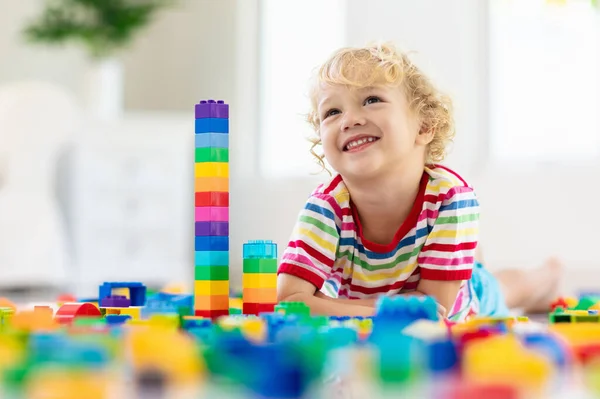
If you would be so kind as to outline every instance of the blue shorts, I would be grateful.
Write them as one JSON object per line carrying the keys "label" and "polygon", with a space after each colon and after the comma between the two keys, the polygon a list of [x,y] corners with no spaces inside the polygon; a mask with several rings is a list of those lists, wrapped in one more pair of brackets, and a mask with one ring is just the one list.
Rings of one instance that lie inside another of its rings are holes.
{"label": "blue shorts", "polygon": [[470,283],[473,291],[479,302],[479,316],[490,317],[505,317],[510,316],[510,311],[506,304],[504,296],[499,283],[495,276],[491,273],[479,262],[475,262]]}

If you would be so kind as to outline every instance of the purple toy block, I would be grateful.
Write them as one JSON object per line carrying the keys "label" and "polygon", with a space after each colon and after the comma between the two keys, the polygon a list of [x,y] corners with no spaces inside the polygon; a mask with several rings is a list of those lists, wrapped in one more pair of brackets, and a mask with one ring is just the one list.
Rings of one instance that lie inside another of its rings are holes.
{"label": "purple toy block", "polygon": [[208,221],[210,222],[195,222],[195,236],[229,236],[229,222]]}
{"label": "purple toy block", "polygon": [[102,299],[100,305],[100,307],[124,307],[122,308],[128,307],[131,305],[131,301],[124,296],[112,295],[114,296],[108,296]]}
{"label": "purple toy block", "polygon": [[224,119],[229,118],[229,105],[225,104],[223,100],[214,101],[214,100],[202,100],[197,104],[195,106],[195,119],[206,118],[220,118]]}

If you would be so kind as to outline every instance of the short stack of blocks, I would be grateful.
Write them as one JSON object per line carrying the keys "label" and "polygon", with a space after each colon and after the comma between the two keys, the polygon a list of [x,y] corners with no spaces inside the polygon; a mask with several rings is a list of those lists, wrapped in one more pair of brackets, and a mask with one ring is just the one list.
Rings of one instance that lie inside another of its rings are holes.
{"label": "short stack of blocks", "polygon": [[248,314],[257,315],[264,312],[273,312],[277,301],[276,281],[277,279],[277,244],[269,240],[252,240],[244,244],[243,249],[243,313]]}
{"label": "short stack of blocks", "polygon": [[195,105],[195,264],[194,315],[212,319],[229,314],[229,105],[221,101],[207,100]]}

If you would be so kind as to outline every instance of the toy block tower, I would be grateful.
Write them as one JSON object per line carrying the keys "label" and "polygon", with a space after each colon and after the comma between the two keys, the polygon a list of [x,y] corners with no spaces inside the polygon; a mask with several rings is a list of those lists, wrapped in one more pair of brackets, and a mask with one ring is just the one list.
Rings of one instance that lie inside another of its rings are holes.
{"label": "toy block tower", "polygon": [[212,319],[229,314],[229,105],[221,101],[208,100],[195,104],[195,254],[194,315]]}
{"label": "toy block tower", "polygon": [[257,315],[263,312],[273,312],[277,301],[276,283],[277,277],[277,244],[269,240],[253,240],[248,242],[243,245],[243,313]]}

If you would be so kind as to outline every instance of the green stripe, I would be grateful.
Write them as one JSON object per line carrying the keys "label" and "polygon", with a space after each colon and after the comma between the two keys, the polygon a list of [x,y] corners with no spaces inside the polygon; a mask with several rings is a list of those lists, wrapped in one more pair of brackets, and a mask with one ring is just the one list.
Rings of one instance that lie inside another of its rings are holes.
{"label": "green stripe", "polygon": [[271,259],[263,258],[265,259],[257,258],[251,258],[247,259],[243,259],[243,273],[276,273],[278,268],[277,259]]}
{"label": "green stripe", "polygon": [[228,162],[229,160],[228,148],[206,147],[201,148],[195,148],[195,162]]}
{"label": "green stripe", "polygon": [[441,224],[457,224],[459,223],[475,221],[479,219],[479,214],[477,213],[473,213],[475,214],[469,214],[458,216],[441,217],[437,218],[435,223],[436,225]]}
{"label": "green stripe", "polygon": [[225,266],[196,266],[195,269],[195,280],[210,281],[212,280],[219,281],[229,280],[229,267]]}
{"label": "green stripe", "polygon": [[323,231],[323,232],[328,234],[334,237],[338,237],[338,235],[337,230],[312,217],[304,215],[300,217],[300,221],[313,225]]}
{"label": "green stripe", "polygon": [[370,271],[376,271],[390,269],[394,268],[400,263],[406,261],[412,257],[417,255],[421,251],[422,245],[414,248],[412,252],[400,255],[391,262],[382,264],[372,265],[354,255],[354,253],[350,251],[346,251],[338,253],[337,257],[338,259],[345,256],[353,263],[360,266],[364,269]]}

